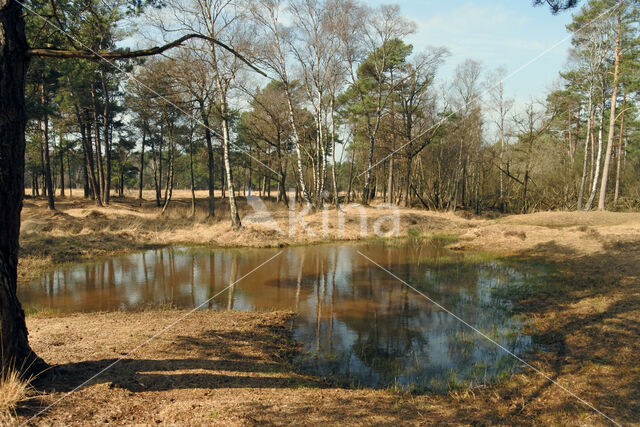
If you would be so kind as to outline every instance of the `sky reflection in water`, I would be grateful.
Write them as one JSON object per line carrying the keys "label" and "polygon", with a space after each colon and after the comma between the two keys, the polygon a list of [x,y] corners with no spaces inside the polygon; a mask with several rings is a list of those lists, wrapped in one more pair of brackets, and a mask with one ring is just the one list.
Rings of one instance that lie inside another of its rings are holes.
{"label": "sky reflection in water", "polygon": [[[301,367],[317,375],[330,377],[346,385],[383,387],[392,386],[417,390],[444,390],[464,383],[492,381],[518,368],[519,363],[501,350],[358,254],[359,250],[461,317],[516,354],[521,353],[531,346],[531,337],[520,333],[522,324],[510,314],[509,305],[495,296],[493,288],[522,283],[543,274],[534,268],[494,261],[468,262],[444,249],[436,242],[413,240],[401,245],[388,245],[381,243],[324,245],[286,248],[282,254],[207,304],[202,308],[249,310],[291,310],[299,313],[293,325],[294,337],[303,343],[303,350],[297,361]],[[165,305],[188,308],[197,306],[277,253],[279,249],[214,250],[176,247],[153,250],[107,259],[96,263],[67,266],[48,273],[30,285],[21,287],[19,294],[26,308],[71,312],[85,311],[135,310]]]}

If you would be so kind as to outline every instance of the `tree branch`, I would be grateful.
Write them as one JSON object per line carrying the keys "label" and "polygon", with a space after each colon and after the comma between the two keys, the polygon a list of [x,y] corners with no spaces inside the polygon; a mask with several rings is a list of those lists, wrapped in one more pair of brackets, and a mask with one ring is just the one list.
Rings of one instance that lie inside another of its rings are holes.
{"label": "tree branch", "polygon": [[160,54],[175,47],[179,46],[191,39],[199,39],[211,42],[223,48],[231,53],[255,71],[263,76],[268,77],[264,72],[252,64],[242,55],[234,49],[216,39],[199,34],[189,34],[162,46],[158,46],[146,49],[137,50],[107,51],[75,50],[69,50],[46,48],[32,48],[27,51],[27,56],[34,57],[44,57],[66,59],[84,59],[96,61],[103,60],[118,60],[145,57]]}
{"label": "tree branch", "polygon": [[520,184],[520,185],[524,185],[524,182],[514,176],[507,170],[502,169],[499,165],[496,165],[496,167],[508,177],[513,180]]}
{"label": "tree branch", "polygon": [[534,0],[533,2],[534,6],[537,6],[546,3],[550,8],[553,14],[556,14],[561,11],[570,9],[574,7],[578,4],[579,0]]}

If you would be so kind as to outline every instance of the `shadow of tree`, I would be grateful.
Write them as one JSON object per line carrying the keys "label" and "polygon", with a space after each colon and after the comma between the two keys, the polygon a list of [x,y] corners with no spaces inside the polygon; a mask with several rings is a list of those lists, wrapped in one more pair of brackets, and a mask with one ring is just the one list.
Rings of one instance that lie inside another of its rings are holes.
{"label": "shadow of tree", "polygon": [[[194,336],[172,336],[170,342],[160,352],[170,357],[138,358],[136,352],[129,358],[107,358],[96,360],[86,360],[56,365],[36,378],[32,384],[38,393],[65,393],[81,390],[97,384],[106,384],[111,388],[120,388],[133,393],[152,392],[187,389],[254,388],[317,388],[326,386],[321,381],[300,375],[291,370],[288,361],[288,353],[295,351],[295,346],[289,339],[284,326],[259,325],[249,330],[208,330]],[[48,406],[45,402],[30,400],[19,409],[18,415],[30,417]],[[240,343],[246,345],[243,352],[237,347]],[[158,354],[157,348],[152,354]],[[139,353],[144,354],[144,348]]]}
{"label": "shadow of tree", "polygon": [[[640,351],[640,267],[640,240],[631,239],[627,241],[603,242],[604,251],[588,255],[581,255],[574,249],[552,241],[537,246],[521,255],[525,258],[549,265],[553,271],[549,283],[539,284],[540,288],[550,287],[550,291],[530,292],[516,300],[517,312],[526,317],[548,317],[534,333],[532,337],[546,349],[544,360],[548,375],[555,381],[565,384],[569,390],[592,404],[619,422],[636,422],[640,420],[640,373],[637,368],[637,355]],[[575,413],[581,405],[571,394],[558,391],[554,400],[543,407],[535,405],[537,414],[551,410]],[[554,387],[551,382],[545,381],[529,393],[522,406],[527,406],[544,394],[546,389]],[[511,415],[516,415],[520,410],[514,409]],[[573,383],[566,378],[574,378]]]}
{"label": "shadow of tree", "polygon": [[282,367],[274,363],[260,363],[255,361],[235,360],[212,360],[196,358],[188,359],[130,359],[120,360],[115,358],[79,362],[56,366],[46,379],[37,382],[36,387],[42,391],[68,392],[80,387],[101,383],[109,383],[111,387],[119,387],[133,392],[154,391],[193,388],[236,388],[240,387],[263,388],[275,388],[297,386],[318,386],[315,382],[290,375],[275,375],[284,373]]}
{"label": "shadow of tree", "polygon": [[[551,266],[550,280],[535,284],[533,292],[512,295],[517,311],[524,317],[537,317],[533,339],[544,346],[544,352],[531,361],[551,378],[619,422],[638,422],[640,415],[640,372],[637,365],[637,356],[640,352],[640,264],[640,241],[631,239],[604,244],[604,251],[585,256],[571,247],[553,241],[542,244],[520,254],[523,259]],[[102,373],[101,372],[119,359],[110,358],[59,365],[35,383],[38,390],[64,392],[74,390],[99,373],[89,384],[101,383],[135,393],[196,388],[325,388],[325,382],[297,375],[287,362],[291,346],[282,345],[287,336],[280,330],[265,326],[249,332],[209,330],[195,336],[177,336],[169,349],[167,358],[124,359]],[[491,424],[496,422],[518,424],[537,424],[551,413],[561,413],[567,421],[591,412],[574,397],[532,372],[525,372],[529,379],[526,383],[498,384],[476,392],[477,398],[463,405],[449,396],[419,396],[445,410],[431,421],[447,423]],[[350,395],[331,406],[310,399],[288,407],[287,416],[293,419],[321,406],[323,412],[321,420],[339,423],[347,406],[363,413],[381,411],[376,402]],[[256,422],[278,419],[281,408],[248,402],[245,413]],[[391,406],[383,408],[389,416],[405,416],[404,408]],[[241,351],[240,345],[252,345],[254,352]],[[429,413],[425,411],[423,420],[429,420]],[[591,422],[605,419],[588,418]]]}

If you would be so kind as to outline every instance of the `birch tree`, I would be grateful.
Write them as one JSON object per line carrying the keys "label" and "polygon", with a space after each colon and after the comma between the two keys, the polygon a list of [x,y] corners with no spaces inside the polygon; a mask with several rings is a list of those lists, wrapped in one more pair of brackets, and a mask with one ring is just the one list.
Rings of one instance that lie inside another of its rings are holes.
{"label": "birch tree", "polygon": [[[197,34],[202,41],[191,44],[190,49],[202,50],[207,53],[217,97],[215,105],[215,112],[220,122],[220,133],[226,185],[228,191],[231,222],[234,229],[241,228],[241,220],[238,212],[233,174],[230,157],[233,144],[231,129],[231,114],[230,99],[236,78],[247,62],[239,52],[248,51],[251,44],[252,33],[249,23],[238,4],[231,0],[184,0],[170,5],[173,16],[173,22],[167,22],[161,18],[157,19],[159,27],[166,33]],[[228,49],[220,47],[221,42]]]}
{"label": "birch tree", "polygon": [[302,197],[307,205],[313,206],[311,199],[304,177],[300,133],[297,125],[295,107],[292,86],[293,81],[290,79],[289,60],[293,35],[292,29],[282,24],[280,16],[284,4],[279,0],[257,0],[249,6],[252,19],[257,25],[260,33],[258,49],[256,51],[256,56],[259,62],[274,78],[282,83],[287,101],[289,124],[291,128],[291,138],[293,143],[296,159],[296,169],[299,189]]}
{"label": "birch tree", "polygon": [[504,161],[507,134],[506,121],[513,107],[514,103],[513,99],[505,97],[504,85],[503,81],[507,72],[503,68],[499,68],[490,78],[487,85],[491,88],[488,92],[491,108],[496,116],[494,122],[497,128],[497,133],[499,144],[499,163],[498,167],[499,181],[499,211],[505,212],[505,190],[504,173],[502,172],[505,168]]}

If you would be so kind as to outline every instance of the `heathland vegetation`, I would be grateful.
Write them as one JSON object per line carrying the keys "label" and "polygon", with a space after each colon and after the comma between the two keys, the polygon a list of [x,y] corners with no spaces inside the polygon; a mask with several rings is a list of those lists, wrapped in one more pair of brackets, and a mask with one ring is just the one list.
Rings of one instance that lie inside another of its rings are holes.
{"label": "heathland vegetation", "polygon": [[[636,0],[534,0],[557,14],[572,9],[570,56],[554,87],[526,104],[509,97],[503,82],[510,70],[489,69],[471,58],[447,68],[450,53],[446,45],[418,50],[408,41],[417,25],[394,5],[372,7],[358,0],[130,0],[36,1],[0,0],[0,362],[0,424],[29,420],[46,424],[88,423],[281,423],[283,416],[301,423],[438,423],[575,424],[638,421],[640,372],[634,363],[640,317],[640,215],[640,124],[638,115],[640,2]],[[400,390],[344,389],[327,379],[301,374],[290,362],[299,347],[292,339],[293,313],[199,312],[130,358],[130,350],[188,313],[171,308],[138,313],[66,314],[37,312],[25,316],[16,292],[53,266],[136,250],[179,244],[213,247],[276,247],[334,241],[371,239],[390,229],[401,238],[447,240],[448,251],[479,251],[491,258],[525,259],[550,266],[555,279],[508,295],[516,314],[531,321],[526,332],[540,347],[527,357],[549,378],[527,369],[498,383],[474,388],[453,387],[447,395],[409,394]],[[105,376],[85,382],[123,356],[129,358]]]}

